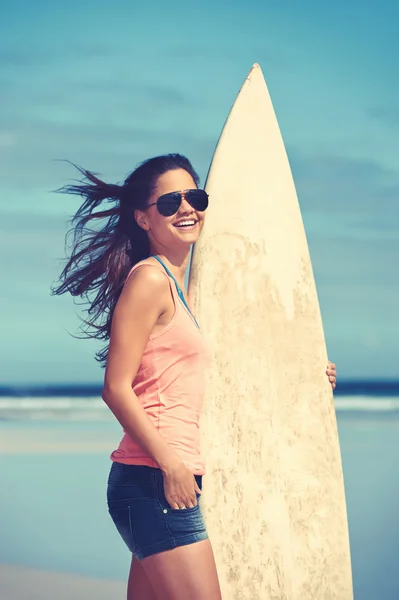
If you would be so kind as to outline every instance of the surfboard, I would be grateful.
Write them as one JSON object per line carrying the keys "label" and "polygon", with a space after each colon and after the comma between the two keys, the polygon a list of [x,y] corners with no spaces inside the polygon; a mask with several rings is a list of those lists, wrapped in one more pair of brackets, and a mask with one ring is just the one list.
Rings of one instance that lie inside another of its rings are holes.
{"label": "surfboard", "polygon": [[203,231],[194,247],[189,277],[189,299],[209,344],[210,356],[205,403],[201,426],[203,447],[207,462],[202,502],[209,535],[213,546],[224,600],[352,600],[352,585],[349,539],[342,466],[332,391],[326,375],[327,354],[319,303],[300,209],[287,155],[265,81],[259,65],[254,65],[246,79],[230,112],[216,148],[206,182],[210,202]]}

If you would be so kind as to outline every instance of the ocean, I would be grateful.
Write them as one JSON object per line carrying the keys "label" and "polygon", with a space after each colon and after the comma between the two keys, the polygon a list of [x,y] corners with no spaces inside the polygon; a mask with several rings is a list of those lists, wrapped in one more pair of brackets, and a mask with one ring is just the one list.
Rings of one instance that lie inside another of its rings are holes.
{"label": "ocean", "polygon": [[[63,419],[75,421],[90,421],[107,420],[113,418],[101,398],[101,386],[97,385],[43,384],[32,386],[0,386],[0,421],[9,420],[56,420]],[[399,381],[393,380],[352,381],[348,380],[340,382],[334,393],[337,414],[352,413],[360,414],[365,413],[373,413],[377,414],[394,413],[399,411]]]}
{"label": "ocean", "polygon": [[[109,455],[121,438],[121,428],[101,399],[100,386],[54,386],[0,387],[0,462],[1,494],[0,529],[1,533],[0,563],[123,581],[128,578],[129,556],[108,516],[105,499],[106,482],[110,464]],[[399,600],[398,560],[399,552],[399,529],[397,522],[399,499],[399,381],[340,381],[334,395],[344,472],[351,547],[355,600]]]}

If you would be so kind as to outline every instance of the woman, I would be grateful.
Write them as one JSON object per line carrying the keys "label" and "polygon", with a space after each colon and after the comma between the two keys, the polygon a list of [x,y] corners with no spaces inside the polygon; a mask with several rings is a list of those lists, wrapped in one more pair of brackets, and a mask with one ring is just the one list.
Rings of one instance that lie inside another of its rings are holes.
{"label": "woman", "polygon": [[[84,202],[75,217],[74,243],[71,257],[61,275],[61,282],[55,292],[59,294],[69,291],[72,295],[84,296],[90,301],[87,337],[109,340],[109,345],[96,356],[106,366],[103,399],[124,428],[125,434],[118,448],[111,454],[112,464],[108,484],[108,508],[116,527],[132,553],[132,559],[127,596],[128,600],[220,600],[221,595],[213,554],[199,506],[204,468],[204,460],[199,447],[199,416],[202,402],[207,351],[200,329],[188,305],[183,282],[191,249],[203,227],[208,198],[204,191],[198,189],[199,179],[190,162],[182,155],[172,154],[150,159],[141,164],[120,186],[106,184],[88,171],[80,170],[86,179],[79,184],[65,187],[62,191],[83,196]],[[335,365],[329,363],[326,373],[335,388]],[[111,208],[97,209],[103,201],[112,202]],[[86,227],[93,222],[99,225],[91,230]]]}

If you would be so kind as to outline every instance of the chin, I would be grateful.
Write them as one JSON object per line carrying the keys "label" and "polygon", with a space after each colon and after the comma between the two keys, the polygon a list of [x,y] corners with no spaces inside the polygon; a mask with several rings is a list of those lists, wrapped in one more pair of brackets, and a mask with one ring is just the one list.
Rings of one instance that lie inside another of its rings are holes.
{"label": "chin", "polygon": [[192,236],[187,236],[187,239],[185,240],[179,240],[185,245],[190,246],[197,242],[198,238],[198,235],[194,236],[194,235]]}
{"label": "chin", "polygon": [[195,243],[198,239],[201,232],[195,231],[192,232],[188,232],[183,235],[180,235],[178,238],[180,242],[184,243],[191,244]]}

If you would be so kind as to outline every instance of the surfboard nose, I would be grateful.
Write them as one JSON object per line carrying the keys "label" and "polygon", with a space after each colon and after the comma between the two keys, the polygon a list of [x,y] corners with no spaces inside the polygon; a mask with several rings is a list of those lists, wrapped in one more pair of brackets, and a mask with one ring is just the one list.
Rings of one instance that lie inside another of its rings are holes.
{"label": "surfboard nose", "polygon": [[249,72],[245,80],[249,80],[260,77],[260,78],[264,79],[261,67],[258,63],[254,63]]}
{"label": "surfboard nose", "polygon": [[249,72],[248,76],[249,76],[254,73],[258,71],[261,73],[262,73],[262,71],[260,65],[258,63],[254,63]]}

